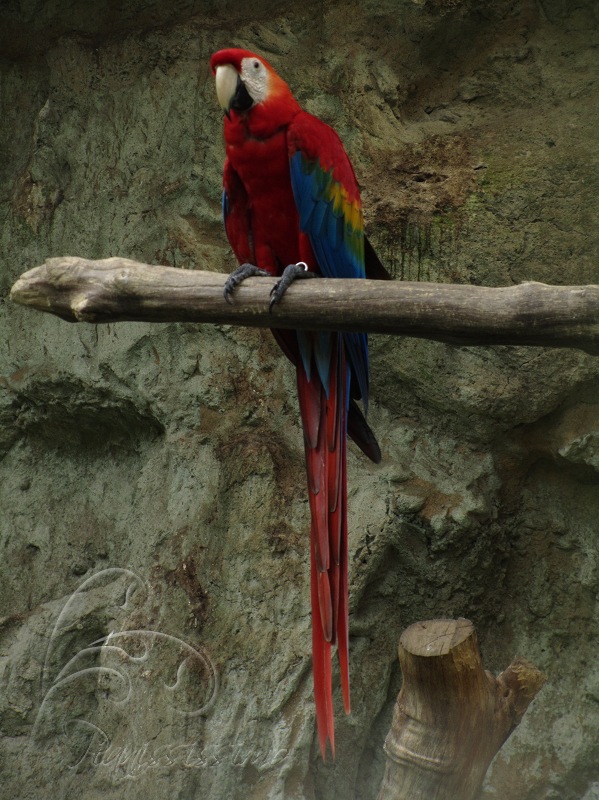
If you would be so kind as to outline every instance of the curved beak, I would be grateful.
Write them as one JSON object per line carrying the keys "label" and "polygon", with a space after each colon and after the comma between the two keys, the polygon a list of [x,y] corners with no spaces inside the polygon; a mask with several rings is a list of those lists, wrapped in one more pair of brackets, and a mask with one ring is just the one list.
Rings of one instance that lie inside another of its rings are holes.
{"label": "curved beak", "polygon": [[216,72],[216,90],[218,102],[223,109],[229,119],[231,109],[240,112],[249,110],[254,102],[241,78],[233,66],[229,64],[225,64],[217,67]]}

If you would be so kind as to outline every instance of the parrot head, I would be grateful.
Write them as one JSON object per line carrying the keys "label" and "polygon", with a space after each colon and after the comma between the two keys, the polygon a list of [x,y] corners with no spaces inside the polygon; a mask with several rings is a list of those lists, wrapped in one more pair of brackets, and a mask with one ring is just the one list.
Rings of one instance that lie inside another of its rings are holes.
{"label": "parrot head", "polygon": [[287,107],[299,108],[288,86],[264,58],[246,50],[238,49],[225,49],[214,54],[211,59],[211,67],[215,77],[217,98],[227,117],[231,119],[231,111],[240,114],[247,114],[255,109],[275,111]]}

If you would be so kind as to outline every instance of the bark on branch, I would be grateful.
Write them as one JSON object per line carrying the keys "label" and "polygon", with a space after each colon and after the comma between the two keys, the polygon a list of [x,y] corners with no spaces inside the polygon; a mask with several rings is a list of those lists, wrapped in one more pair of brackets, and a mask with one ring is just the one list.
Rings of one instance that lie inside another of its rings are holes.
{"label": "bark on branch", "polygon": [[356,280],[303,280],[292,286],[280,304],[268,313],[269,293],[276,279],[252,278],[236,290],[231,305],[224,301],[222,292],[226,275],[147,265],[118,257],[98,261],[69,257],[50,259],[43,265],[24,273],[11,289],[12,300],[70,321],[99,323],[123,320],[161,322],[181,321],[238,324],[248,326],[374,332],[421,337],[462,345],[529,345],[577,348],[593,354],[599,354],[599,286],[553,286],[530,282],[500,289],[467,285]]}
{"label": "bark on branch", "polygon": [[489,764],[501,746],[518,724],[532,700],[547,679],[537,668],[522,658],[517,658],[496,678],[483,669],[474,626],[466,619],[419,622],[406,629],[400,639],[399,656],[403,677],[403,685],[396,703],[392,725],[385,743],[388,761],[378,800],[473,800],[478,794]]}

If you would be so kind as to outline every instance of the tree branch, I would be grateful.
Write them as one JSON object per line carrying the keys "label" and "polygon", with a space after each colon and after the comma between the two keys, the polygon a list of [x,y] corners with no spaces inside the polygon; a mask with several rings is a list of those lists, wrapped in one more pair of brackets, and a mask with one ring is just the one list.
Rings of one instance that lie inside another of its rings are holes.
{"label": "tree branch", "polygon": [[224,274],[147,265],[116,257],[97,261],[68,257],[50,259],[43,265],[24,273],[12,288],[11,297],[17,303],[54,314],[66,320],[99,323],[123,320],[161,322],[208,322],[263,327],[373,332],[421,337],[462,345],[528,345],[576,348],[599,355],[599,286],[552,286],[533,282],[502,288],[450,284],[326,279],[297,282],[270,314],[269,293],[276,279],[251,278],[235,291],[231,305],[223,299]]}

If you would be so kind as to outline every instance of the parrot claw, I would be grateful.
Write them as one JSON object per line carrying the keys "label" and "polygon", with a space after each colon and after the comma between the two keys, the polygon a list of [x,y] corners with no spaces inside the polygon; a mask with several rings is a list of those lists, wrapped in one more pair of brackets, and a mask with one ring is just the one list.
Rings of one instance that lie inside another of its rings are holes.
{"label": "parrot claw", "polygon": [[289,264],[284,270],[280,279],[275,285],[270,292],[271,298],[269,305],[269,312],[272,312],[274,306],[280,302],[288,288],[296,279],[303,278],[310,278],[317,277],[316,273],[310,271],[308,265],[304,262],[299,262],[295,264]]}
{"label": "parrot claw", "polygon": [[229,276],[224,286],[223,296],[227,303],[231,303],[231,296],[235,288],[246,279],[253,276],[270,277],[270,273],[252,264],[246,262],[234,270]]}

